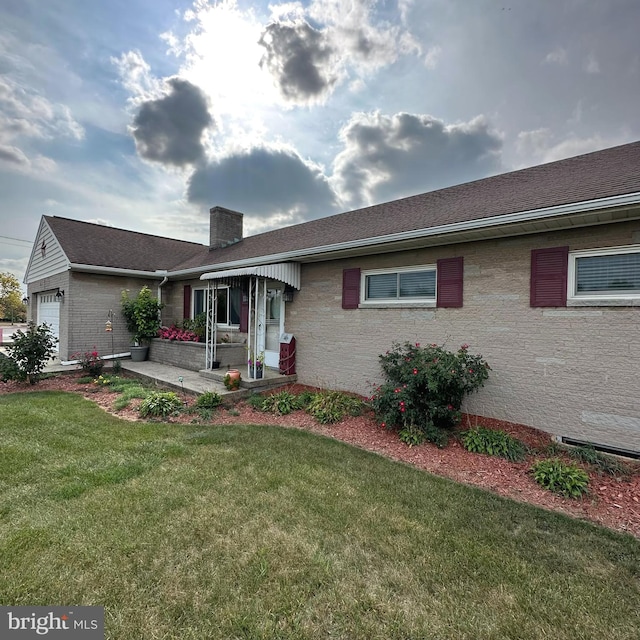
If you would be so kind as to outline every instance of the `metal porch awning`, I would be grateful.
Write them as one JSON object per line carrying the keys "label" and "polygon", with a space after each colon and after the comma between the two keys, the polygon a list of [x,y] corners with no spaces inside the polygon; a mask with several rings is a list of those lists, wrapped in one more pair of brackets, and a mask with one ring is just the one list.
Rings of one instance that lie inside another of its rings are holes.
{"label": "metal porch awning", "polygon": [[296,262],[291,262],[287,263],[278,263],[224,270],[206,273],[200,276],[200,280],[224,280],[246,276],[254,276],[263,277],[279,281],[289,285],[298,290],[300,289],[300,263]]}

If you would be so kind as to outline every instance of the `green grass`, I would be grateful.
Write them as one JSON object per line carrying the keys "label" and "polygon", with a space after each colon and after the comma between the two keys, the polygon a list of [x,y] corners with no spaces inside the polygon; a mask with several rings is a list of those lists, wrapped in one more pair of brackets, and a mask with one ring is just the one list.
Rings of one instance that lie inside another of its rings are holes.
{"label": "green grass", "polygon": [[41,392],[0,397],[0,603],[16,605],[87,604],[105,605],[106,637],[114,640],[252,638],[438,639],[541,638],[637,638],[640,621],[640,541],[442,479],[338,442],[294,429],[246,426],[225,427],[124,422],[105,413],[86,400],[70,394]]}

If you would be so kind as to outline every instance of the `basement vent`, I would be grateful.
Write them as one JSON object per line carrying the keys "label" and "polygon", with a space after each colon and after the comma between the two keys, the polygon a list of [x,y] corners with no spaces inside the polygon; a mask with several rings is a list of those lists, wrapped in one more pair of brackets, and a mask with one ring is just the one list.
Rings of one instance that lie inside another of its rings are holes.
{"label": "basement vent", "polygon": [[565,444],[573,446],[579,446],[590,447],[598,451],[619,456],[622,456],[634,459],[640,459],[640,451],[634,451],[616,447],[578,440],[572,438],[560,437],[559,441]]}

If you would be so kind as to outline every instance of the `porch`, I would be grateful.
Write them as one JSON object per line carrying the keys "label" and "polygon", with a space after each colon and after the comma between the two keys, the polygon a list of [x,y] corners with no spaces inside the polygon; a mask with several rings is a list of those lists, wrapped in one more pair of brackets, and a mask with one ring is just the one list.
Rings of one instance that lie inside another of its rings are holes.
{"label": "porch", "polygon": [[282,375],[276,371],[265,369],[263,379],[252,379],[246,377],[246,364],[229,367],[239,369],[242,376],[239,391],[228,391],[224,385],[223,380],[228,368],[216,370],[202,370],[197,372],[177,366],[150,361],[134,362],[125,358],[121,363],[123,371],[162,387],[170,388],[174,390],[197,394],[213,391],[223,396],[241,398],[248,395],[252,392],[260,392],[282,386],[297,381],[297,375]]}

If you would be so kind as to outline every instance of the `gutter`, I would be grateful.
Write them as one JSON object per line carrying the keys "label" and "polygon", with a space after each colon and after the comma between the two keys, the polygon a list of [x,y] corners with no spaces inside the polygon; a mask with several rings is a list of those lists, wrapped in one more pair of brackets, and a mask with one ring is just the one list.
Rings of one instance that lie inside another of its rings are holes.
{"label": "gutter", "polygon": [[640,191],[634,193],[532,210],[449,224],[375,237],[370,237],[344,242],[307,248],[274,254],[259,256],[233,261],[207,265],[181,270],[172,271],[168,274],[172,277],[192,275],[209,271],[252,266],[277,262],[282,262],[357,248],[377,246],[390,243],[491,228],[513,224],[529,222],[580,213],[640,204]]}
{"label": "gutter", "polygon": [[91,265],[75,263],[70,263],[70,269],[74,271],[110,275],[125,275],[153,279],[166,278],[169,271],[165,270],[150,271],[127,269],[112,267]]}

